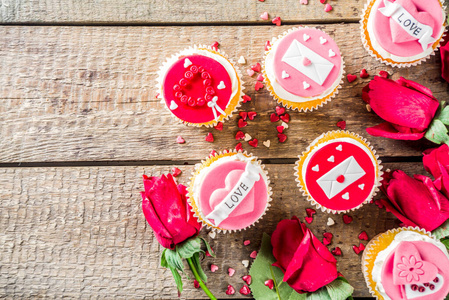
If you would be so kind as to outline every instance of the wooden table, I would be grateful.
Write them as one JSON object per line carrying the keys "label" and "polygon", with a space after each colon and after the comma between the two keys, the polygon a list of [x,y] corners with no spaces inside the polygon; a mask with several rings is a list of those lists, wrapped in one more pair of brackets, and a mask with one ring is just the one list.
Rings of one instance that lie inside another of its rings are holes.
{"label": "wooden table", "polygon": [[[241,111],[256,111],[259,115],[243,131],[260,140],[256,149],[243,142],[243,147],[263,160],[267,167],[272,183],[274,200],[271,209],[257,226],[245,231],[210,238],[204,229],[201,235],[210,240],[218,258],[206,258],[202,264],[207,270],[212,262],[220,267],[216,273],[207,272],[210,289],[220,298],[246,298],[238,294],[229,297],[224,293],[229,283],[239,290],[243,283],[241,277],[249,271],[240,263],[259,247],[263,231],[271,234],[279,221],[295,215],[304,220],[309,204],[300,193],[294,180],[293,167],[298,155],[321,133],[337,129],[336,122],[346,120],[348,130],[366,136],[381,156],[385,168],[400,168],[410,174],[425,173],[421,161],[421,152],[432,145],[426,141],[405,142],[367,136],[365,129],[382,121],[375,114],[368,112],[361,98],[361,89],[369,80],[359,78],[351,84],[346,81],[337,98],[317,111],[307,113],[289,112],[292,119],[286,132],[288,139],[283,145],[277,141],[275,125],[268,120],[276,105],[266,90],[254,91],[255,75],[251,79],[245,72],[251,64],[262,61],[264,42],[297,25],[310,24],[324,30],[335,39],[344,55],[347,73],[358,74],[363,67],[372,75],[386,69],[394,80],[402,76],[430,87],[438,99],[448,99],[448,85],[441,79],[439,54],[419,66],[407,69],[393,69],[376,62],[361,46],[358,20],[365,0],[330,1],[335,10],[326,13],[318,0],[301,6],[298,0],[189,0],[80,1],[76,0],[21,1],[3,0],[0,4],[0,205],[0,297],[17,298],[137,298],[176,299],[177,292],[169,270],[159,267],[159,255],[162,249],[154,237],[141,211],[142,174],[161,175],[177,165],[183,172],[178,181],[186,184],[195,165],[213,149],[233,148],[238,142],[233,138],[238,129],[236,116],[224,124],[224,130],[190,128],[174,122],[170,114],[157,99],[154,88],[157,68],[166,57],[188,46],[220,41],[220,48],[235,60],[244,55],[248,63],[241,66],[247,94],[254,100],[241,106]],[[398,226],[399,222],[389,213],[371,204],[351,214],[355,220],[349,225],[344,225],[340,216],[331,216],[338,223],[330,228],[326,224],[329,215],[319,212],[310,227],[321,240],[323,231],[331,231],[335,236],[330,248],[341,247],[344,256],[338,257],[338,267],[354,287],[356,297],[369,297],[360,269],[360,258],[352,250],[352,246],[359,243],[357,236],[364,229],[370,236]],[[186,280],[184,299],[204,299],[203,293]],[[283,25],[279,27],[259,18],[263,11],[282,18]],[[228,266],[237,269],[233,278],[226,275]],[[216,140],[209,144],[204,138],[210,131]],[[186,140],[185,144],[176,144],[178,134]],[[268,139],[272,142],[269,149],[261,144]],[[252,240],[249,246],[242,245],[245,239]]]}

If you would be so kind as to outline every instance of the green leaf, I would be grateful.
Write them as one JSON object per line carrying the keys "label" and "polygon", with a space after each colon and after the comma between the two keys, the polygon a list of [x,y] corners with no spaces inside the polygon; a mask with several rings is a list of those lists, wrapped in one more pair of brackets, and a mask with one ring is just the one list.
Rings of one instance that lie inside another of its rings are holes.
{"label": "green leaf", "polygon": [[443,123],[447,125],[449,125],[449,106],[446,106],[441,112],[439,116],[437,118]]}
{"label": "green leaf", "polygon": [[449,219],[439,227],[432,232],[432,235],[438,239],[443,239],[441,238],[448,237],[449,235]]}
{"label": "green leaf", "polygon": [[177,269],[183,272],[184,270],[184,268],[181,257],[180,256],[177,251],[166,249],[165,254],[165,258],[169,268]]}
{"label": "green leaf", "polygon": [[183,289],[183,285],[181,277],[177,270],[175,268],[169,267],[169,268],[171,271],[175,280],[176,285],[178,290],[180,294],[181,293]]}
{"label": "green leaf", "polygon": [[204,243],[207,249],[207,250],[212,257],[216,257],[215,253],[214,252],[207,241],[203,238],[200,238]]}
{"label": "green leaf", "polygon": [[207,282],[207,276],[203,270],[201,266],[199,257],[199,253],[195,253],[191,258],[195,268],[197,271],[200,278],[203,282]]}
{"label": "green leaf", "polygon": [[322,287],[315,292],[313,293],[308,293],[306,299],[309,300],[333,300],[330,296],[325,287]]}
{"label": "green leaf", "polygon": [[165,257],[165,254],[167,249],[164,249],[161,255],[161,260],[160,265],[165,268],[168,268],[169,267],[167,261]]}
{"label": "green leaf", "polygon": [[329,295],[332,300],[344,300],[352,296],[354,289],[348,282],[345,278],[341,277],[338,277],[338,278],[329,284],[325,286]]}
{"label": "green leaf", "polygon": [[446,127],[443,123],[443,122],[436,118],[434,118],[429,128],[425,135],[426,138],[431,141],[437,144],[445,143],[449,143],[449,137],[447,134],[448,131]]}
{"label": "green leaf", "polygon": [[445,245],[448,250],[449,250],[449,237],[447,237],[440,240],[440,241]]}
{"label": "green leaf", "polygon": [[178,253],[181,258],[190,258],[196,253],[202,252],[201,247],[201,240],[198,238],[191,238],[176,246],[176,249]]}

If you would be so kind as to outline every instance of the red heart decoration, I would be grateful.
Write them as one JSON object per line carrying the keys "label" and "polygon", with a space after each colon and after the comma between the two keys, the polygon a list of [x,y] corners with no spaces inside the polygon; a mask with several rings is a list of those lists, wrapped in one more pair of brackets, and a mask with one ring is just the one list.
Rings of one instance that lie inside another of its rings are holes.
{"label": "red heart decoration", "polygon": [[250,120],[254,120],[254,119],[257,115],[257,113],[255,112],[250,111],[249,113],[248,111],[248,117]]}
{"label": "red heart decoration", "polygon": [[212,142],[214,141],[214,137],[213,137],[212,133],[209,132],[206,136],[205,139],[207,142]]}
{"label": "red heart decoration", "polygon": [[264,284],[266,286],[271,290],[274,288],[274,281],[271,279],[269,279],[265,281]]}
{"label": "red heart decoration", "polygon": [[276,25],[276,26],[280,26],[281,24],[281,19],[280,17],[276,17],[272,19],[272,23]]}
{"label": "red heart decoration", "polygon": [[195,278],[194,283],[194,288],[198,289],[200,287],[199,283]]}
{"label": "red heart decoration", "polygon": [[225,293],[228,295],[232,295],[235,294],[235,290],[233,286],[232,285],[228,285],[227,289]]}
{"label": "red heart decoration", "polygon": [[357,79],[357,76],[356,75],[348,74],[347,77],[348,82],[351,83]]}
{"label": "red heart decoration", "polygon": [[389,77],[389,73],[385,71],[381,70],[383,71],[379,71],[379,76],[380,76],[387,79]]}
{"label": "red heart decoration", "polygon": [[366,231],[362,231],[359,235],[358,238],[361,240],[369,241],[367,240],[369,239],[367,234]]}
{"label": "red heart decoration", "polygon": [[369,76],[369,75],[366,70],[367,69],[362,69],[360,73],[360,77],[363,78],[368,78]]}
{"label": "red heart decoration", "polygon": [[215,42],[211,44],[211,48],[216,51],[218,50],[219,43],[216,41]]}
{"label": "red heart decoration", "polygon": [[365,247],[361,242],[359,246],[360,247],[358,247],[354,245],[353,244],[353,249],[356,254],[358,254],[364,250],[365,248]]}
{"label": "red heart decoration", "polygon": [[284,143],[286,141],[287,137],[285,134],[281,133],[278,134],[278,139],[280,143]]}
{"label": "red heart decoration", "polygon": [[320,3],[324,4],[327,0],[320,0]]}
{"label": "red heart decoration", "polygon": [[342,252],[340,248],[341,247],[336,247],[335,249],[331,251],[333,255],[340,256],[341,256]]}
{"label": "red heart decoration", "polygon": [[264,47],[265,51],[267,51],[271,48],[271,44],[269,40],[265,42],[265,46]]}
{"label": "red heart decoration", "polygon": [[279,114],[279,116],[285,113],[285,109],[284,107],[276,106],[276,112],[278,116]]}
{"label": "red heart decoration", "polygon": [[172,170],[172,174],[175,178],[176,177],[180,175],[182,171],[178,168],[177,167],[173,167]]}
{"label": "red heart decoration", "polygon": [[256,72],[260,72],[261,71],[261,67],[260,63],[257,62],[256,64],[252,65],[251,64],[251,69]]}
{"label": "red heart decoration", "polygon": [[[257,257],[257,251],[253,251],[252,253],[251,251],[250,258],[256,259],[255,258]],[[250,284],[249,282],[248,284]]]}
{"label": "red heart decoration", "polygon": [[305,220],[308,224],[311,224],[313,220],[313,217],[306,217]]}
{"label": "red heart decoration", "polygon": [[238,127],[241,128],[247,126],[247,121],[246,123],[243,119],[239,119],[238,122]]}
{"label": "red heart decoration", "polygon": [[245,285],[244,285],[240,290],[239,292],[243,295],[247,295],[251,293],[249,287]]}
{"label": "red heart decoration", "polygon": [[245,95],[241,98],[243,99],[243,103],[245,103],[251,101],[251,97],[247,95]]}
{"label": "red heart decoration", "polygon": [[380,200],[375,200],[374,202],[380,209],[384,208],[384,206]]}
{"label": "red heart decoration", "polygon": [[239,151],[243,151],[242,143],[240,142],[235,146],[235,150]]}
{"label": "red heart decoration", "polygon": [[217,152],[214,150],[212,150],[209,155],[209,157],[213,157],[217,155]]}
{"label": "red heart decoration", "polygon": [[239,115],[243,120],[246,120],[247,116],[247,112],[240,112]]}
{"label": "red heart decoration", "polygon": [[324,245],[328,245],[331,244],[333,236],[333,234],[328,232],[324,232],[323,235],[324,236],[323,243]]}
{"label": "red heart decoration", "polygon": [[279,121],[280,118],[274,113],[273,112],[270,116],[270,120],[271,122],[275,122]]}
{"label": "red heart decoration", "polygon": [[346,224],[350,224],[353,220],[354,219],[350,216],[345,214],[343,216],[343,222]]}
{"label": "red heart decoration", "polygon": [[249,141],[248,144],[252,146],[253,147],[257,147],[258,145],[258,139],[255,138],[255,139]]}
{"label": "red heart decoration", "polygon": [[257,91],[263,88],[264,86],[262,82],[258,81],[255,83],[255,90]]}
{"label": "red heart decoration", "polygon": [[315,209],[307,208],[306,211],[308,217],[312,217],[315,213],[316,215],[316,211]]}
{"label": "red heart decoration", "polygon": [[263,81],[264,79],[263,75],[261,74],[259,74],[256,79],[259,81]]}
{"label": "red heart decoration", "polygon": [[220,122],[214,127],[216,130],[222,131],[223,129],[223,124],[224,123]]}
{"label": "red heart decoration", "polygon": [[250,285],[251,283],[251,279],[252,281],[251,275],[244,275],[242,278],[242,280],[246,282],[246,284]]}
{"label": "red heart decoration", "polygon": [[343,130],[345,130],[346,126],[346,122],[344,121],[339,121],[338,123],[337,121],[337,125],[336,123],[337,127],[338,127]]}
{"label": "red heart decoration", "polygon": [[180,144],[186,143],[185,142],[185,140],[181,137],[183,136],[178,136],[176,142]]}
{"label": "red heart decoration", "polygon": [[288,123],[290,120],[290,116],[287,112],[285,115],[280,116],[280,119],[286,123]]}
{"label": "red heart decoration", "polygon": [[282,133],[284,129],[284,127],[282,126],[277,126],[276,128],[279,133]]}
{"label": "red heart decoration", "polygon": [[237,140],[241,140],[244,139],[245,135],[246,134],[241,131],[238,131],[235,136],[236,141]]}

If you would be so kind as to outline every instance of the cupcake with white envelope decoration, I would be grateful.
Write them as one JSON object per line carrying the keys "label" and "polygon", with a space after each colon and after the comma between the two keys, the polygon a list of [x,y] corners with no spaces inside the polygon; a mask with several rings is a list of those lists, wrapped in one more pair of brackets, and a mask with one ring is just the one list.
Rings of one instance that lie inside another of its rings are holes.
{"label": "cupcake with white envelope decoration", "polygon": [[302,111],[309,111],[316,109],[329,101],[337,94],[342,82],[344,71],[344,62],[338,46],[332,38],[324,32],[314,28],[302,27],[290,29],[278,38],[274,38],[264,60],[263,68],[264,80],[269,91],[276,100],[285,107]]}
{"label": "cupcake with white envelope decoration", "polygon": [[323,211],[339,213],[355,210],[371,200],[378,190],[383,172],[378,157],[373,149],[367,141],[356,134],[345,131],[331,131],[320,136],[312,142],[296,163],[295,170],[296,180],[300,189],[311,203]]}

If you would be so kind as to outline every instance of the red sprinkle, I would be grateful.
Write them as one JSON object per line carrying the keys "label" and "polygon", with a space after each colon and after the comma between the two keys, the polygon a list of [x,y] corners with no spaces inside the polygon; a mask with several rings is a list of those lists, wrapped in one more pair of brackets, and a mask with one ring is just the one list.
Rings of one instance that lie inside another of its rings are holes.
{"label": "red sprinkle", "polygon": [[257,115],[257,113],[252,111],[251,111],[249,112],[248,113],[248,117],[250,120],[254,120],[254,119]]}
{"label": "red sprinkle", "polygon": [[239,112],[239,116],[244,120],[246,120],[248,113],[246,112]]}
{"label": "red sprinkle", "polygon": [[362,231],[359,235],[358,238],[361,240],[369,241],[367,240],[369,239],[367,234],[366,231]]}
{"label": "red sprinkle", "polygon": [[340,247],[336,247],[335,249],[331,251],[333,255],[340,256],[342,255],[342,252]]}
{"label": "red sprinkle", "polygon": [[222,131],[223,129],[223,124],[224,123],[221,122],[217,123],[217,124],[214,128],[217,130]]}
{"label": "red sprinkle", "polygon": [[320,3],[324,4],[327,0],[320,0]]}
{"label": "red sprinkle", "polygon": [[316,215],[316,211],[315,209],[307,208],[306,211],[308,217],[312,217],[315,213]]}
{"label": "red sprinkle", "polygon": [[362,69],[360,73],[360,77],[363,78],[368,78],[369,76],[369,75],[366,70],[367,69]]}
{"label": "red sprinkle", "polygon": [[287,113],[285,114],[281,116],[280,115],[280,119],[286,123],[288,123],[290,120],[290,115]]}
{"label": "red sprinkle", "polygon": [[254,138],[254,139],[249,141],[248,144],[253,147],[257,147],[258,145],[258,139]]}
{"label": "red sprinkle", "polygon": [[276,25],[276,26],[280,26],[281,24],[281,19],[280,17],[276,17],[272,19],[272,23]]}
{"label": "red sprinkle", "polygon": [[235,290],[233,286],[232,285],[228,285],[227,289],[225,293],[228,295],[232,295],[235,294]]}
{"label": "red sprinkle", "polygon": [[353,244],[353,249],[356,254],[358,254],[364,250],[365,248],[365,247],[361,242],[359,246],[360,247],[358,247],[354,245]]}
{"label": "red sprinkle", "polygon": [[280,118],[274,113],[273,112],[270,116],[270,120],[271,122],[275,122],[279,121]]}
{"label": "red sprinkle", "polygon": [[213,157],[217,155],[217,152],[214,150],[212,150],[209,155],[211,157]]}
{"label": "red sprinkle", "polygon": [[306,217],[305,220],[308,224],[311,224],[313,220],[313,217]]}
{"label": "red sprinkle", "polygon": [[380,209],[384,208],[384,206],[380,200],[375,200],[374,202]]}
{"label": "red sprinkle", "polygon": [[[251,251],[250,258],[256,259],[255,258],[257,257],[257,251],[253,251],[252,253]],[[250,284],[249,282],[248,284]]]}
{"label": "red sprinkle", "polygon": [[243,119],[239,119],[238,122],[238,127],[240,128],[244,127],[248,125],[247,122],[246,123]]}
{"label": "red sprinkle", "polygon": [[218,50],[219,43],[216,41],[212,44],[211,43],[211,48],[216,51]]}
{"label": "red sprinkle", "polygon": [[239,150],[243,151],[242,143],[240,142],[235,146],[235,150],[239,151]]}
{"label": "red sprinkle", "polygon": [[285,109],[284,107],[276,106],[276,112],[279,116],[285,113]]}
{"label": "red sprinkle", "polygon": [[241,98],[243,99],[243,103],[245,103],[251,101],[251,97],[247,95],[245,95]]}
{"label": "red sprinkle", "polygon": [[278,139],[280,143],[284,143],[287,139],[287,136],[286,135],[282,133],[278,133]]}
{"label": "red sprinkle", "polygon": [[388,78],[389,77],[389,73],[385,71],[381,70],[383,71],[379,71],[379,75],[384,78]]}
{"label": "red sprinkle", "polygon": [[246,240],[242,243],[246,246],[250,244],[250,240]]}
{"label": "red sprinkle", "polygon": [[247,295],[251,293],[249,287],[245,285],[240,289],[240,291],[239,292],[243,295]]}
{"label": "red sprinkle", "polygon": [[323,243],[324,245],[328,245],[331,244],[333,236],[333,234],[329,232],[324,232],[323,235],[324,236]]}
{"label": "red sprinkle", "polygon": [[212,142],[214,141],[214,137],[213,137],[212,133],[209,132],[206,136],[205,139],[207,142]]}
{"label": "red sprinkle", "polygon": [[194,283],[194,288],[198,289],[200,287],[199,283],[195,278]]}
{"label": "red sprinkle", "polygon": [[260,72],[261,71],[261,67],[260,63],[257,62],[256,64],[252,65],[251,64],[251,69],[256,72]]}
{"label": "red sprinkle", "polygon": [[250,285],[252,280],[251,275],[244,275],[242,278],[242,279],[246,284]]}
{"label": "red sprinkle", "polygon": [[346,224],[350,224],[353,220],[354,219],[350,216],[345,214],[343,216],[343,222]]}
{"label": "red sprinkle", "polygon": [[351,83],[357,79],[357,76],[356,75],[348,74],[347,77],[348,82]]}
{"label": "red sprinkle", "polygon": [[179,176],[180,175],[182,171],[178,168],[177,167],[173,167],[171,171],[172,171],[172,175],[175,177]]}
{"label": "red sprinkle", "polygon": [[277,126],[276,128],[279,133],[282,133],[284,129],[284,127],[280,125],[281,126]]}
{"label": "red sprinkle", "polygon": [[268,288],[272,290],[274,287],[274,281],[271,279],[269,279],[265,281],[264,284],[265,286],[270,287]]}
{"label": "red sprinkle", "polygon": [[210,268],[211,272],[214,272],[218,270],[218,266],[217,265],[211,264]]}
{"label": "red sprinkle", "polygon": [[185,142],[185,140],[180,136],[178,136],[176,142],[180,144],[184,144]]}
{"label": "red sprinkle", "polygon": [[264,86],[262,82],[258,81],[255,83],[255,90],[257,91],[263,88]]}
{"label": "red sprinkle", "polygon": [[337,121],[337,125],[336,123],[337,127],[338,127],[343,130],[347,129],[346,128],[346,122],[344,121],[339,121],[338,123]]}
{"label": "red sprinkle", "polygon": [[269,40],[268,39],[265,43],[264,47],[265,51],[267,51],[271,48],[271,44]]}

